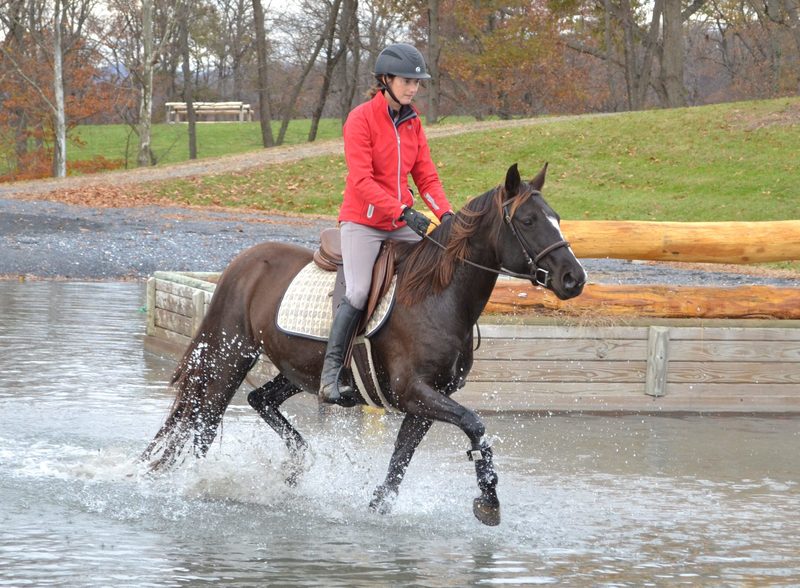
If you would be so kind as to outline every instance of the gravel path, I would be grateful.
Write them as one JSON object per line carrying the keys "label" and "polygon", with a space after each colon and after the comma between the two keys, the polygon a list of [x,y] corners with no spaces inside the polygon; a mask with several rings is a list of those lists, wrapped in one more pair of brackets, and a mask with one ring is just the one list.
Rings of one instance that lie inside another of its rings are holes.
{"label": "gravel path", "polygon": [[[157,270],[190,271],[220,271],[240,251],[262,240],[276,240],[314,247],[321,229],[336,225],[333,218],[297,218],[264,213],[182,208],[177,207],[95,208],[73,206],[54,201],[0,199],[0,276],[78,279],[144,279]],[[800,277],[744,273],[745,268],[737,268],[733,271],[713,271],[708,267],[592,259],[584,261],[592,281],[603,283],[657,283],[677,285],[722,285],[765,284],[800,287]]]}
{"label": "gravel path", "polygon": [[193,271],[215,271],[223,269],[238,252],[260,241],[277,240],[311,246],[322,227],[335,225],[334,219],[300,219],[253,213],[240,214],[222,211],[151,207],[123,208],[92,208],[72,206],[50,201],[0,199],[0,275],[49,278],[94,279],[145,278],[158,270]]}

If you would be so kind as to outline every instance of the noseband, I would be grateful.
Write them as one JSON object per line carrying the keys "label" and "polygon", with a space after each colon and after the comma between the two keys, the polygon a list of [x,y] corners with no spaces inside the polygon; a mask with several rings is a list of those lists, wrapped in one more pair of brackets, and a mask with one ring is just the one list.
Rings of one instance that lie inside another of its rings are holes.
{"label": "noseband", "polygon": [[[527,265],[531,269],[531,273],[527,275],[518,273],[502,268],[501,270],[504,275],[526,279],[531,279],[538,285],[545,287],[549,287],[551,280],[550,272],[539,265],[539,262],[550,253],[562,247],[569,247],[569,243],[565,240],[557,241],[547,246],[537,254],[532,256],[531,252],[514,224],[512,216],[509,211],[509,205],[512,201],[507,199],[502,205],[504,221],[508,226],[519,244],[525,257]],[[538,192],[532,192],[531,197],[540,193]]]}

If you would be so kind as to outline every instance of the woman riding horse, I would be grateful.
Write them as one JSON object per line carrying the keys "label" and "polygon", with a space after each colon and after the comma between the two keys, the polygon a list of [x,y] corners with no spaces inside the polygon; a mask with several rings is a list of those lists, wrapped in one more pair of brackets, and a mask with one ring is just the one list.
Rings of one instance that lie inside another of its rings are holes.
{"label": "woman riding horse", "polygon": [[[548,289],[563,300],[580,295],[587,277],[559,228],[559,217],[541,196],[547,166],[530,182],[522,182],[516,164],[508,170],[504,183],[469,201],[451,220],[434,229],[427,240],[397,245],[397,282],[394,308],[377,331],[369,336],[375,381],[388,405],[404,414],[384,482],[377,487],[370,505],[377,512],[388,513],[417,446],[435,421],[455,425],[469,438],[469,457],[474,463],[480,494],[473,502],[473,514],[486,525],[500,524],[500,509],[492,449],[484,436],[485,427],[479,415],[451,397],[464,382],[471,367],[471,350],[466,344],[494,288],[499,273],[521,278]],[[277,316],[294,278],[313,263],[313,250],[282,242],[263,242],[244,251],[233,260],[221,275],[205,316],[172,377],[176,396],[168,417],[142,456],[155,471],[175,464],[191,450],[198,457],[205,455],[215,438],[226,409],[249,372],[262,355],[268,357],[279,375],[249,393],[248,402],[285,442],[290,455],[288,482],[292,485],[305,468],[308,444],[279,408],[288,399],[301,392],[317,393],[320,387],[324,342],[280,329]],[[367,404],[362,392],[355,391],[356,404]]]}
{"label": "woman riding horse", "polygon": [[394,44],[385,48],[378,56],[375,67],[376,86],[371,90],[372,99],[355,108],[348,117],[343,129],[345,156],[348,169],[344,197],[339,216],[343,265],[346,285],[345,296],[336,311],[330,331],[318,395],[324,402],[353,404],[353,388],[340,380],[344,359],[349,344],[361,320],[371,284],[373,266],[383,242],[388,239],[415,243],[426,233],[430,220],[412,208],[414,200],[408,185],[408,174],[412,176],[424,202],[440,220],[453,214],[434,165],[418,114],[411,104],[422,80],[430,78],[423,57],[415,47],[407,44]]}

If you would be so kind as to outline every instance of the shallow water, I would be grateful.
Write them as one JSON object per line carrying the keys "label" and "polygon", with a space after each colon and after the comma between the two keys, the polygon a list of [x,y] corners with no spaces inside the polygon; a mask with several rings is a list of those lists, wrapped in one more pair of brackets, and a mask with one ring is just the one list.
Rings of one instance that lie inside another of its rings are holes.
{"label": "shallow water", "polygon": [[282,483],[283,445],[239,397],[230,409],[220,438],[205,461],[188,463],[169,475],[152,478],[134,460],[163,421],[172,397],[164,388],[173,364],[142,352],[144,285],[134,283],[0,282],[0,586],[147,586],[214,585],[439,586],[554,584],[623,586],[662,585],[800,585],[800,419],[740,417],[619,417],[573,416],[486,418],[494,443],[504,521],[496,528],[482,527],[471,515],[471,500],[477,493],[472,465],[465,460],[466,439],[452,427],[435,425],[412,463],[392,515],[378,516],[366,509],[372,492],[384,476],[398,420],[345,413],[321,416],[312,397],[293,398],[286,406],[314,449],[313,464],[295,489]]}

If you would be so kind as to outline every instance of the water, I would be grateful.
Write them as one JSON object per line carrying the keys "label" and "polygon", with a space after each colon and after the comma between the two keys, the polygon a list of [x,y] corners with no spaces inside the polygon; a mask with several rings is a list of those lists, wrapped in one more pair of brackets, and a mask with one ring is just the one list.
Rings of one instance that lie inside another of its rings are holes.
{"label": "water", "polygon": [[452,427],[435,425],[412,463],[393,514],[382,516],[367,511],[371,492],[384,475],[398,423],[395,418],[350,415],[321,418],[311,397],[298,397],[285,405],[315,450],[313,465],[295,489],[282,483],[283,446],[239,397],[226,418],[221,439],[206,458],[157,479],[149,476],[134,460],[163,421],[172,396],[164,389],[173,364],[142,352],[144,287],[137,283],[0,282],[0,586],[265,586],[475,586],[547,584],[621,586],[723,585],[727,586],[800,585],[800,418],[626,417],[571,416],[487,418],[494,441],[504,522],[497,528],[482,527],[471,515],[471,500],[477,493],[472,466],[465,460],[466,439]]}

